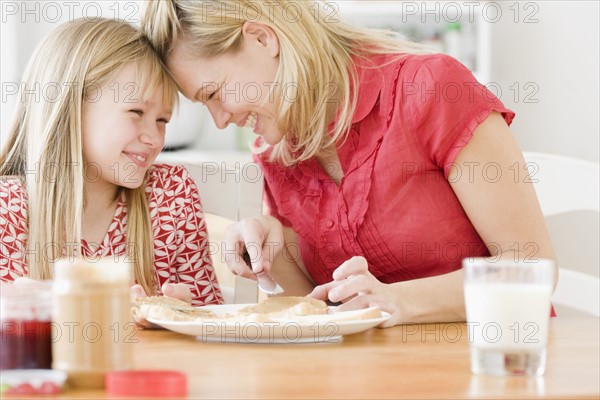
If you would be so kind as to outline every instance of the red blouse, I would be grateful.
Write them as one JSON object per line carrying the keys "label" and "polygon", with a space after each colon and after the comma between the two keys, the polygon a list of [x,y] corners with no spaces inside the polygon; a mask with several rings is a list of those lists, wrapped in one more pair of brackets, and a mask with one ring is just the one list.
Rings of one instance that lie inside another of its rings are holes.
{"label": "red blouse", "polygon": [[[209,244],[206,226],[197,186],[183,166],[155,165],[148,171],[147,193],[153,237],[154,259],[158,292],[163,282],[184,283],[191,289],[193,305],[220,304],[223,300],[209,252]],[[27,274],[26,254],[28,229],[27,220],[27,196],[24,184],[18,179],[0,180],[0,281],[10,281]],[[127,206],[123,199],[119,199],[111,224],[101,244],[91,244],[82,239],[82,250],[85,258],[91,259],[125,254],[126,246]]]}
{"label": "red blouse", "polygon": [[509,125],[514,116],[497,98],[475,79],[468,69],[448,55],[412,55],[393,61],[386,56],[375,56],[357,66],[360,82],[358,89],[358,103],[347,140],[336,146],[344,175],[338,187],[315,158],[290,167],[266,161],[266,155],[256,156],[264,171],[266,187],[265,198],[271,214],[298,233],[302,260],[315,283],[322,284],[332,280],[332,273],[340,264],[353,256],[360,255],[367,259],[370,272],[382,282],[389,283],[439,275],[460,269],[462,259],[468,256],[488,256],[489,252],[468,218],[447,179],[447,175],[457,155],[470,139],[475,129],[496,109]]}

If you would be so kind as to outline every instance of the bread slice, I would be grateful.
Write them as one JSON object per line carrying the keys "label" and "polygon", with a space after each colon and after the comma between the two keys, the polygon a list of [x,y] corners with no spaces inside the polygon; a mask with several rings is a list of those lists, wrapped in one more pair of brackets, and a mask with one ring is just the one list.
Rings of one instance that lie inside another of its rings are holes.
{"label": "bread slice", "polygon": [[265,322],[287,320],[292,320],[304,322],[309,321],[322,323],[348,321],[355,321],[380,318],[382,315],[380,308],[376,306],[363,309],[344,311],[335,311],[336,307],[328,307],[325,302],[313,298],[305,297],[282,297],[270,297],[260,303],[240,309],[237,313],[228,315],[227,319],[231,320]]}
{"label": "bread slice", "polygon": [[363,309],[352,310],[346,311],[336,311],[334,306],[327,315],[327,322],[350,321],[374,319],[382,317],[381,309],[377,306],[367,308]]}
{"label": "bread slice", "polygon": [[137,298],[133,301],[132,308],[132,314],[136,320],[145,320],[149,318],[160,320],[179,321],[191,321],[199,319],[217,318],[219,317],[210,311],[196,308],[185,302],[177,299],[161,296],[145,297]]}
{"label": "bread slice", "polygon": [[269,297],[260,303],[240,309],[238,314],[259,314],[277,318],[301,316],[326,314],[328,307],[325,302],[313,298],[305,297],[281,296],[279,297]]}
{"label": "bread slice", "polygon": [[173,321],[185,321],[216,320],[224,322],[267,322],[285,320],[307,321],[314,317],[314,322],[330,322],[378,318],[382,315],[379,308],[375,307],[359,310],[336,312],[329,308],[325,302],[309,297],[294,297],[288,296],[270,297],[259,303],[244,307],[235,312],[224,315],[218,315],[202,308],[196,308],[185,302],[177,299],[162,296],[140,297],[133,301],[132,314],[137,321],[150,319]]}

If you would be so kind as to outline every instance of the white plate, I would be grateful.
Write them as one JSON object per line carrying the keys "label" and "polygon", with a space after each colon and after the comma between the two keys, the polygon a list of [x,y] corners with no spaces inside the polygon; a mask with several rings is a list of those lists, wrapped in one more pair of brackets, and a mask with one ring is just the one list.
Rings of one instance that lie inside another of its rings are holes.
{"label": "white plate", "polygon": [[[352,319],[354,315],[364,312],[364,310],[358,310],[314,316],[298,317],[292,320],[288,319],[279,319],[267,322],[224,320],[171,321],[149,318],[148,321],[175,332],[195,336],[203,342],[267,343],[279,343],[283,344],[292,343],[337,342],[342,341],[342,336],[358,333],[374,327],[390,318],[390,313],[382,312],[382,317],[370,319]],[[251,304],[228,304],[224,305],[208,306],[200,307],[219,315],[232,314]]]}

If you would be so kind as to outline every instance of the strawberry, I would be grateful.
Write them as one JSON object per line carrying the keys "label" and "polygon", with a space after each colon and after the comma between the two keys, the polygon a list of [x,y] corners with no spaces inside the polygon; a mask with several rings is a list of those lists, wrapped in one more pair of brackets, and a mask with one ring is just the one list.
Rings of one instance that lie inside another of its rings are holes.
{"label": "strawberry", "polygon": [[55,383],[54,382],[46,381],[45,383],[44,381],[38,390],[39,395],[40,394],[44,394],[51,395],[58,394],[61,390],[59,386]]}
{"label": "strawberry", "polygon": [[35,388],[29,383],[22,383],[18,385],[8,388],[4,394],[11,395],[29,395],[36,394],[37,392]]}

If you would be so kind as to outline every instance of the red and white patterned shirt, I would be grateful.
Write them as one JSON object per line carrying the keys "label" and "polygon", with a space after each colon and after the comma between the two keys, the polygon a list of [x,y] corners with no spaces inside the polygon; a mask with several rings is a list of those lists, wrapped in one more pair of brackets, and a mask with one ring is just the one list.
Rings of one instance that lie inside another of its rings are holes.
{"label": "red and white patterned shirt", "polygon": [[[146,191],[149,203],[158,293],[163,282],[184,283],[191,289],[193,305],[220,304],[223,300],[211,259],[208,235],[197,186],[184,167],[158,164],[150,167]],[[27,274],[27,264],[26,260],[28,231],[27,218],[27,195],[25,185],[17,178],[0,180],[0,281],[11,281]],[[82,240],[83,257],[93,259],[110,256],[125,255],[126,248],[127,203],[119,198],[112,222],[101,244],[90,244]]]}

